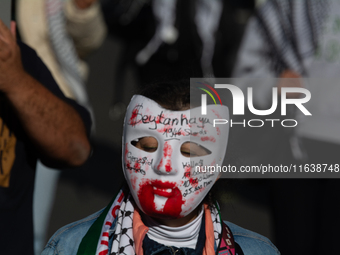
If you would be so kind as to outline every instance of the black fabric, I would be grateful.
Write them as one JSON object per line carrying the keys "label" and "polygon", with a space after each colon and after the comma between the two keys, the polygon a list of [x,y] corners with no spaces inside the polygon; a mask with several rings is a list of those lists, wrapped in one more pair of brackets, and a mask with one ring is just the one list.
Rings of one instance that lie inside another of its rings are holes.
{"label": "black fabric", "polygon": [[[32,145],[25,134],[15,114],[2,94],[0,97],[0,157],[1,155],[0,179],[8,168],[10,173],[9,187],[0,186],[0,254],[8,254],[12,255],[19,254],[33,254],[33,226],[32,205],[37,155]],[[65,98],[47,68],[32,49],[22,43],[18,43],[20,47],[23,65],[25,70],[57,96],[73,106],[78,112],[82,118],[89,134],[91,123],[90,117],[87,111],[72,100]],[[15,148],[15,155],[5,150],[7,144],[14,135],[16,137]],[[11,168],[6,167],[6,163],[14,155],[14,162]]]}
{"label": "black fabric", "polygon": [[235,249],[236,255],[244,255],[244,254],[239,244],[235,242]]}
{"label": "black fabric", "polygon": [[[339,198],[340,188],[340,180],[337,178],[314,179],[277,179],[271,180],[271,187],[273,216],[275,231],[275,244],[282,254],[288,254],[292,255],[303,254],[339,254],[337,244],[340,237],[339,231],[340,225],[339,217],[340,213],[340,207],[337,202]],[[299,165],[304,163],[313,164],[326,164],[334,166],[340,163],[339,157],[340,145],[338,144],[304,138],[302,140],[304,147],[309,159],[303,162],[298,162]],[[321,233],[327,233],[327,235],[319,234]],[[289,240],[289,245],[286,244]]]}

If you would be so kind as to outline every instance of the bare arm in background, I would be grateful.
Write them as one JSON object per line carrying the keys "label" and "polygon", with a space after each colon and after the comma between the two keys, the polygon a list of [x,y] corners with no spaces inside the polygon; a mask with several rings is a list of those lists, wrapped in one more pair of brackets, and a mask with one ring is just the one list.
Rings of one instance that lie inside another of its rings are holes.
{"label": "bare arm in background", "polygon": [[62,166],[78,166],[84,163],[88,157],[90,152],[90,145],[86,134],[86,130],[82,120],[77,112],[69,105],[54,95],[47,89],[24,70],[22,64],[20,50],[15,38],[12,34],[15,29],[15,23],[12,24],[12,33],[8,29],[0,19],[0,90],[5,96],[14,110],[22,125],[23,129],[32,142],[36,147],[44,162],[50,162]]}

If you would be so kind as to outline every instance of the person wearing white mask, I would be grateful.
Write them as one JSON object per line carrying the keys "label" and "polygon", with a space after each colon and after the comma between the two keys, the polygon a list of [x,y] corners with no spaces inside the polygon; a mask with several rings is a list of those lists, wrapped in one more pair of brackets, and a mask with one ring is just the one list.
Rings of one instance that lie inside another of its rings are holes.
{"label": "person wearing white mask", "polygon": [[212,120],[217,117],[227,119],[229,115],[228,107],[221,105],[207,105],[207,115],[202,117],[200,107],[190,107],[190,88],[188,80],[172,83],[168,82],[155,84],[145,88],[141,95],[133,96],[126,112],[124,126],[122,153],[122,165],[126,183],[106,208],[84,219],[61,228],[51,237],[42,254],[138,254],[246,254],[281,254],[267,238],[221,219],[217,202],[212,200],[209,192],[220,176],[219,172],[207,171],[206,166],[222,164],[227,146],[229,130],[228,125],[213,127]]}

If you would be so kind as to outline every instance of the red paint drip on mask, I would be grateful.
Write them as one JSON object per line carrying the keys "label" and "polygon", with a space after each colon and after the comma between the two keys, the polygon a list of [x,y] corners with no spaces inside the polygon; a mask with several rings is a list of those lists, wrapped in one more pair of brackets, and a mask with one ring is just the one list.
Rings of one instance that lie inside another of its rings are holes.
{"label": "red paint drip on mask", "polygon": [[190,183],[192,187],[197,187],[198,183],[197,178],[193,178],[191,174],[191,166],[186,166],[184,170],[184,176],[189,180],[189,184]]}
{"label": "red paint drip on mask", "polygon": [[166,166],[165,164],[165,168],[166,172],[171,172],[172,171],[171,162],[172,161],[168,160]]}
{"label": "red paint drip on mask", "polygon": [[221,132],[219,127],[216,127],[217,135],[220,135]]}
{"label": "red paint drip on mask", "polygon": [[126,163],[126,168],[131,171],[131,164],[130,166],[131,162],[127,159],[127,155],[129,151],[128,148],[128,143],[126,143],[125,146],[124,158]]}
{"label": "red paint drip on mask", "polygon": [[191,170],[191,166],[186,166],[184,170],[184,174],[185,178],[187,178],[188,179],[191,186],[195,188],[196,187],[198,186],[198,179],[193,177],[192,178]]}
{"label": "red paint drip on mask", "polygon": [[136,117],[137,119],[139,109],[137,108],[135,108],[132,112],[130,119],[130,125],[134,125],[133,126],[137,124],[136,121]]}
{"label": "red paint drip on mask", "polygon": [[[168,133],[168,130],[173,127],[170,125],[165,125],[161,128],[159,128],[158,127],[157,132],[162,133]],[[157,124],[157,121],[156,122]]]}
{"label": "red paint drip on mask", "polygon": [[171,145],[168,144],[168,142],[165,142],[163,152],[164,157],[171,157],[172,152],[172,148]]}
{"label": "red paint drip on mask", "polygon": [[219,114],[219,113],[214,110],[212,110],[212,111],[218,119],[222,119],[222,118]]}
{"label": "red paint drip on mask", "polygon": [[127,161],[126,164],[127,169],[131,171],[131,166],[129,161]]}
{"label": "red paint drip on mask", "polygon": [[189,180],[192,187],[194,187],[194,188],[198,186],[198,179],[196,178],[190,178],[190,180]]}
{"label": "red paint drip on mask", "polygon": [[207,141],[216,142],[216,139],[212,136],[207,137],[209,136],[207,136],[203,136],[205,137],[201,137],[201,141]]}
{"label": "red paint drip on mask", "polygon": [[206,189],[206,187],[202,187],[204,188],[198,190],[193,194],[198,195]]}
{"label": "red paint drip on mask", "polygon": [[137,190],[136,189],[137,176],[133,176],[130,178],[130,182],[132,186],[133,190]]}
{"label": "red paint drip on mask", "polygon": [[140,167],[140,163],[136,162],[135,161],[134,167],[135,171],[140,169],[141,165]]}
{"label": "red paint drip on mask", "polygon": [[157,170],[160,171],[161,166],[162,168],[163,162],[163,158],[162,158],[158,166],[157,165]]}
{"label": "red paint drip on mask", "polygon": [[164,115],[163,113],[160,117],[158,114],[155,121],[158,125],[159,124],[161,123],[161,119],[166,117],[164,117]]}
{"label": "red paint drip on mask", "polygon": [[186,166],[184,169],[184,177],[189,179],[191,176],[191,166]]}

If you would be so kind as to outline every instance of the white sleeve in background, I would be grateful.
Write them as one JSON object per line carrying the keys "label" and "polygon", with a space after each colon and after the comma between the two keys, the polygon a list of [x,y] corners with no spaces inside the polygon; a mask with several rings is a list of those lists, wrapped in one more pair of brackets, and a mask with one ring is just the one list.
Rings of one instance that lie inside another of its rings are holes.
{"label": "white sleeve in background", "polygon": [[[257,105],[261,107],[266,107],[271,104],[272,98],[272,87],[276,85],[274,79],[276,75],[270,67],[272,63],[269,58],[269,47],[263,36],[258,23],[256,19],[253,16],[249,21],[238,53],[236,63],[232,75],[233,78],[248,78],[246,79],[239,79],[236,85],[242,89],[244,94],[246,95],[247,87],[253,87],[253,93],[254,105]],[[263,78],[269,78],[267,79],[261,79]]]}
{"label": "white sleeve in background", "polygon": [[97,2],[93,4],[88,8],[84,10],[78,9],[75,4],[73,0],[67,0],[65,8],[65,14],[67,22],[67,30],[70,35],[73,39],[79,56],[83,58],[92,51],[100,47],[104,40],[106,36],[107,31],[106,27],[101,11],[99,3]]}

